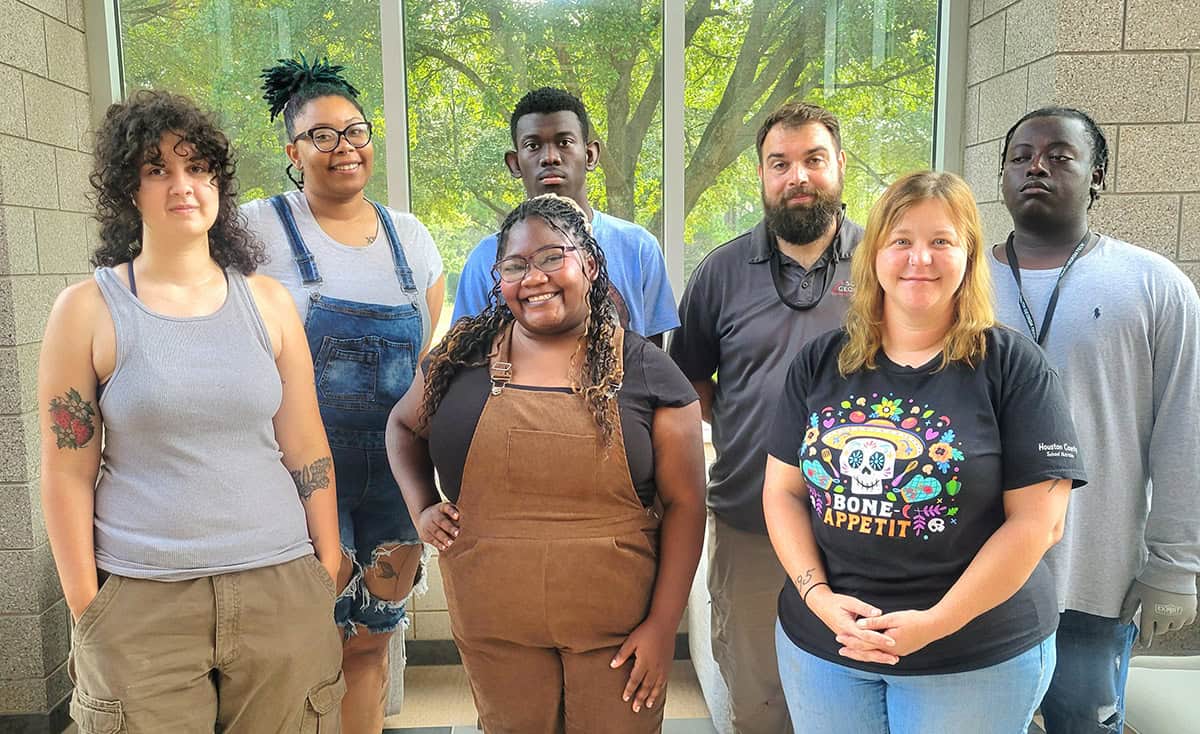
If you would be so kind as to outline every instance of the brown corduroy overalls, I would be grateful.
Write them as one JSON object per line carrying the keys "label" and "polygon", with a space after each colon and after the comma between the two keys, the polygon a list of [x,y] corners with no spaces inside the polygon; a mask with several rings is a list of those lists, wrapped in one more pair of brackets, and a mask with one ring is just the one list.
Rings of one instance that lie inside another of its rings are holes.
{"label": "brown corduroy overalls", "polygon": [[[460,650],[485,734],[609,734],[660,731],[665,694],[650,708],[635,714],[621,696],[634,660],[615,670],[609,664],[623,640],[647,615],[657,571],[658,514],[642,506],[631,481],[619,421],[607,451],[582,397],[574,393],[509,386],[511,330],[501,336],[491,369],[493,387],[474,434],[464,469],[459,499],[460,535],[440,559],[453,636]],[[613,344],[621,371],[623,333],[618,327]]]}

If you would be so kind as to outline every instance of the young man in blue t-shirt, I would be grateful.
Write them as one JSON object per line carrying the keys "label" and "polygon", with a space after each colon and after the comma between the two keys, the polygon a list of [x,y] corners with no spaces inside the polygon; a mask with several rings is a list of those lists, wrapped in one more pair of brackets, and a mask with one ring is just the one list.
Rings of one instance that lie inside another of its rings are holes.
{"label": "young man in blue t-shirt", "polygon": [[[575,200],[590,218],[594,235],[607,260],[608,274],[615,289],[612,295],[625,326],[662,346],[662,334],[679,325],[673,294],[667,276],[664,259],[656,238],[641,226],[591,209],[588,202],[586,176],[599,162],[600,142],[590,139],[591,127],[583,102],[564,90],[545,87],[527,93],[516,105],[509,124],[515,150],[505,153],[505,163],[514,178],[521,178],[528,198],[551,192]],[[458,284],[453,319],[479,314],[488,304],[494,283],[491,270],[496,258],[496,235],[485,237],[469,255]]]}

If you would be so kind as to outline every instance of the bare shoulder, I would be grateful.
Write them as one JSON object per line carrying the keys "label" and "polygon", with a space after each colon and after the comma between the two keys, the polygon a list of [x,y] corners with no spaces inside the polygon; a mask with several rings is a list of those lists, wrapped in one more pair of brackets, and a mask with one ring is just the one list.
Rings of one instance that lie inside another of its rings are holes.
{"label": "bare shoulder", "polygon": [[259,273],[254,273],[244,277],[255,298],[266,298],[275,301],[290,297],[285,287],[276,279],[270,276]]}
{"label": "bare shoulder", "polygon": [[288,317],[296,309],[291,296],[285,287],[273,277],[258,273],[246,276],[247,284],[255,301],[261,312],[273,318]]}
{"label": "bare shoulder", "polygon": [[90,278],[68,286],[61,291],[56,299],[52,309],[48,328],[66,328],[74,330],[89,329],[97,322],[97,317],[108,319],[108,309],[98,284],[94,279]]}
{"label": "bare shoulder", "polygon": [[41,367],[43,371],[55,366],[60,370],[85,365],[99,376],[111,374],[115,356],[116,337],[114,324],[107,304],[96,281],[89,279],[70,285],[59,293],[48,318],[43,339]]}
{"label": "bare shoulder", "polygon": [[296,306],[289,292],[279,281],[269,276],[255,273],[246,277],[246,281],[258,310],[270,337],[274,354],[278,358],[285,343],[294,341],[284,335],[302,333],[303,329]]}

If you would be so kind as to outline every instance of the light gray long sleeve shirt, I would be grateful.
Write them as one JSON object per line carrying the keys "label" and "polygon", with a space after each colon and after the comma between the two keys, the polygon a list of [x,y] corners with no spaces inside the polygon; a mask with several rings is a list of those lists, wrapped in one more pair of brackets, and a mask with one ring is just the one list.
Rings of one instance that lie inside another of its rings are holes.
{"label": "light gray long sleeve shirt", "polygon": [[[1135,576],[1151,587],[1178,593],[1195,593],[1200,561],[1200,303],[1195,286],[1173,263],[1154,253],[1104,235],[1092,250],[1078,259],[1062,280],[1059,299],[1045,347],[1048,359],[1062,377],[1080,442],[1080,452],[1091,484],[1071,496],[1064,538],[1046,558],[1056,579],[1060,608],[1117,618],[1124,595]],[[1029,331],[1019,305],[1017,285],[1007,264],[989,255],[999,320],[1028,336]],[[1020,271],[1025,296],[1039,330],[1059,269]]]}

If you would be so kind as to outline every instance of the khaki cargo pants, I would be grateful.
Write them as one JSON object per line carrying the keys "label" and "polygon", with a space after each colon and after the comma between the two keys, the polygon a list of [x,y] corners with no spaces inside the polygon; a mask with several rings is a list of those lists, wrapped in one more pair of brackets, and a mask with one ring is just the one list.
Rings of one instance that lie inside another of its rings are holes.
{"label": "khaki cargo pants", "polygon": [[711,636],[713,655],[728,690],[732,724],[737,734],[782,734],[793,731],[780,680],[774,638],[779,593],[787,581],[787,574],[778,561],[768,536],[742,531],[722,521],[709,512],[708,584],[711,600]]}
{"label": "khaki cargo pants", "polygon": [[341,675],[341,640],[333,621],[334,583],[314,555],[274,566],[178,582],[163,582],[109,576],[75,627],[68,669],[76,686],[69,712],[83,734],[199,733],[268,734],[272,732],[333,733],[340,731],[340,701],[346,687]]}

